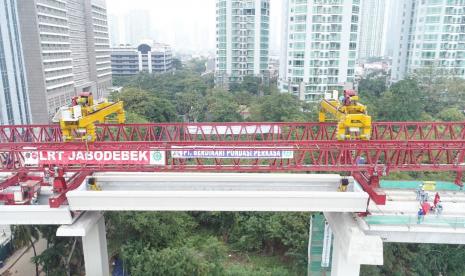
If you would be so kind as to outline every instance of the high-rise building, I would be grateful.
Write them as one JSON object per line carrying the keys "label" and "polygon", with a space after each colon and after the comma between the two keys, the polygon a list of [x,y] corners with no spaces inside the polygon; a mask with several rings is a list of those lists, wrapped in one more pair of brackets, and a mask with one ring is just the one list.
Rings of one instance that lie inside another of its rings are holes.
{"label": "high-rise building", "polygon": [[394,48],[394,38],[398,32],[399,23],[398,21],[402,16],[401,11],[398,7],[399,1],[397,0],[386,0],[385,28],[384,32],[385,40],[383,54],[384,56],[391,57],[393,56]]}
{"label": "high-rise building", "polygon": [[122,46],[111,48],[111,63],[113,76],[126,76],[135,75],[141,72],[153,73],[154,74],[172,71],[172,54],[171,47],[165,44],[149,42],[143,42],[138,47],[126,46]]}
{"label": "high-rise building", "polygon": [[393,57],[393,63],[391,71],[391,81],[395,82],[405,78],[408,74],[413,72],[418,69],[432,67],[443,70],[448,76],[465,77],[465,0],[431,0],[425,1],[405,0],[403,1],[398,1],[395,8],[401,17],[397,19],[398,24],[395,29],[397,32],[393,38],[395,42]]}
{"label": "high-rise building", "polygon": [[361,9],[360,18],[360,28],[359,45],[358,58],[362,59],[370,57],[379,57],[384,55],[386,27],[386,12],[389,10],[386,8],[387,0],[361,0],[360,11]]}
{"label": "high-rise building", "polygon": [[112,46],[117,46],[124,43],[121,41],[120,22],[121,21],[119,16],[113,14],[109,14],[108,19],[109,34],[110,44]]}
{"label": "high-rise building", "polygon": [[125,38],[122,42],[125,44],[138,45],[136,44],[143,40],[149,39],[152,33],[151,26],[150,18],[150,14],[148,10],[130,10],[124,17],[125,34]]}
{"label": "high-rise building", "polygon": [[0,124],[30,124],[30,111],[23,56],[22,51],[23,46],[20,37],[20,32],[18,24],[18,16],[16,6],[16,0],[4,0],[0,2],[0,72],[1,76],[0,81]]}
{"label": "high-rise building", "polygon": [[230,82],[238,82],[242,80],[244,76],[255,76],[264,78],[268,78],[269,35],[269,24],[270,0],[216,0],[216,34],[217,38],[216,45],[216,60],[215,83],[219,86],[227,87]]}
{"label": "high-rise building", "polygon": [[353,86],[355,71],[355,64],[357,56],[359,28],[360,0],[285,0],[282,7],[283,19],[282,42],[280,64],[280,74],[278,82],[279,89],[283,92],[289,92],[297,96],[302,100],[311,101],[317,101],[326,91],[339,90]]}
{"label": "high-rise building", "polygon": [[111,65],[105,0],[32,0],[30,1],[18,1],[18,16],[20,25],[24,59],[32,118],[33,123],[43,123],[49,121],[59,107],[67,103],[73,96],[82,91],[91,91],[98,97],[104,96],[111,85]]}

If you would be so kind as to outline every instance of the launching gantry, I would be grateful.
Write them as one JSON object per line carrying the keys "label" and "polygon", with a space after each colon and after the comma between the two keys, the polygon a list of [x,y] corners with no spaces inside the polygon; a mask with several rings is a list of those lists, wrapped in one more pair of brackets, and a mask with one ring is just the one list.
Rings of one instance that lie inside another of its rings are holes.
{"label": "launching gantry", "polygon": [[[320,104],[319,117],[319,122],[337,121],[337,140],[369,140],[371,135],[372,126],[371,122],[371,118],[367,113],[367,107],[359,102],[359,98],[355,90],[344,90],[344,94],[338,98],[338,91],[333,91],[333,93],[327,93]],[[326,118],[329,113],[331,118]]]}
{"label": "launching gantry", "polygon": [[91,92],[83,92],[78,96],[72,98],[71,105],[60,108],[54,117],[52,122],[59,123],[64,141],[82,140],[92,142],[96,140],[95,124],[107,122],[108,117],[116,113],[116,119],[119,124],[125,123],[125,114],[122,101],[110,102],[106,99],[95,101]]}

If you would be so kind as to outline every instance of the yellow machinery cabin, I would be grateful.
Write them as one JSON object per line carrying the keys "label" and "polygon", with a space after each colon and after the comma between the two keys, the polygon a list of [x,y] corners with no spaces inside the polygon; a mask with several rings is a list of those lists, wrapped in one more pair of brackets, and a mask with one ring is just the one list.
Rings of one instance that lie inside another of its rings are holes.
{"label": "yellow machinery cabin", "polygon": [[319,122],[337,121],[337,140],[369,140],[371,135],[372,126],[371,125],[371,118],[367,113],[367,107],[359,102],[359,98],[355,90],[344,90],[344,94],[338,99],[338,92],[336,91],[329,95],[325,95],[325,99],[322,100],[320,104],[319,115]]}
{"label": "yellow machinery cabin", "polygon": [[95,123],[104,123],[111,115],[116,114],[117,123],[125,123],[125,114],[122,101],[114,102],[110,102],[105,99],[97,101],[94,101],[92,93],[88,92],[82,92],[78,97],[73,97],[71,105],[60,108],[54,117],[53,122],[59,123],[64,141],[70,141],[78,139],[89,141],[96,141]]}

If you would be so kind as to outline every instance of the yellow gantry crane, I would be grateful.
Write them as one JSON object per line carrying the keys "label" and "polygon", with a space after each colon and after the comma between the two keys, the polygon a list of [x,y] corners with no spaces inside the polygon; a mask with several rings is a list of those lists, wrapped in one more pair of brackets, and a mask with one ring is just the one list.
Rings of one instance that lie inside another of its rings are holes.
{"label": "yellow gantry crane", "polygon": [[122,101],[114,102],[110,102],[106,99],[95,101],[91,92],[84,92],[77,96],[72,98],[72,102],[70,106],[61,107],[53,118],[53,122],[61,124],[60,126],[64,141],[72,141],[78,139],[92,142],[96,140],[95,124],[106,122],[109,116],[116,114],[117,123],[125,123],[125,114]]}
{"label": "yellow gantry crane", "polygon": [[[320,102],[319,117],[319,122],[337,121],[337,140],[369,140],[371,135],[371,118],[367,113],[367,107],[359,102],[359,98],[355,90],[344,90],[344,95],[338,98],[338,91],[333,91],[333,93],[325,95],[325,99]],[[326,116],[330,114],[329,118]]]}

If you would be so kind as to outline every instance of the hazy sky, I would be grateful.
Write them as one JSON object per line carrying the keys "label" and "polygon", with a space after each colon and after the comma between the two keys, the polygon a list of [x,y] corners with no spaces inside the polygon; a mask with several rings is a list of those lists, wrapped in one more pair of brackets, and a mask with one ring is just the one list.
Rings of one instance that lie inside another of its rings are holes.
{"label": "hazy sky", "polygon": [[[216,0],[106,0],[108,13],[121,17],[130,10],[149,10],[151,18],[151,28],[154,32],[155,37],[151,38],[158,42],[163,42],[171,44],[176,49],[189,50],[215,50],[215,19],[216,13],[215,6]],[[271,11],[270,22],[270,47],[272,52],[277,52],[280,44],[281,16],[281,0],[270,0],[270,7]]]}

